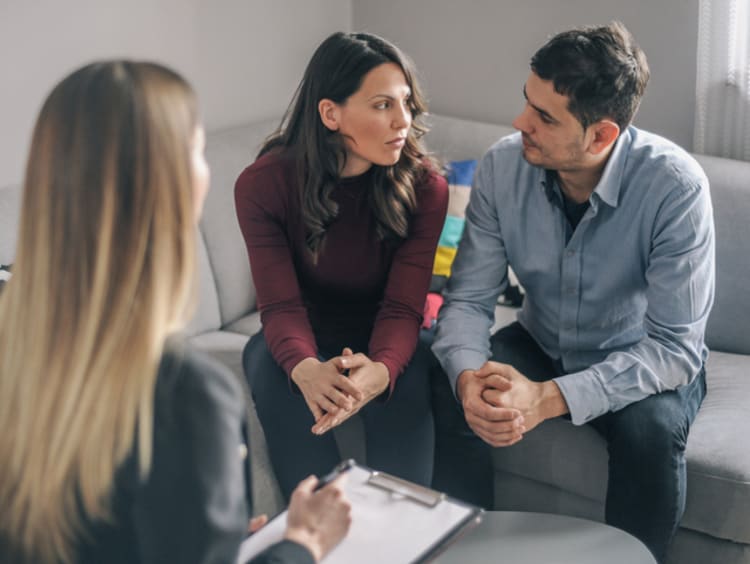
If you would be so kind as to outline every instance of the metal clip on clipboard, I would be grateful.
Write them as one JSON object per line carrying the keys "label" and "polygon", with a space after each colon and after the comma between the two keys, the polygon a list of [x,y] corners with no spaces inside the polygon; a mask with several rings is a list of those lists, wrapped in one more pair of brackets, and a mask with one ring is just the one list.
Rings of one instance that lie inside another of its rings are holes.
{"label": "metal clip on clipboard", "polygon": [[445,494],[420,485],[415,484],[391,475],[377,471],[372,471],[366,483],[385,490],[396,496],[401,496],[405,497],[429,507],[434,507],[445,498]]}

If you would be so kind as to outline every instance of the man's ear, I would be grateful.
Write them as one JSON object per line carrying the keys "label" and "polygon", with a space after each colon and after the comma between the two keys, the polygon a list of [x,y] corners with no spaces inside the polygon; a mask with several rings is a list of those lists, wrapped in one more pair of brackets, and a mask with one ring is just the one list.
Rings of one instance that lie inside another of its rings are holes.
{"label": "man's ear", "polygon": [[616,141],[620,132],[620,128],[614,121],[603,119],[590,126],[592,136],[588,151],[597,156],[612,146]]}
{"label": "man's ear", "polygon": [[318,109],[321,120],[324,126],[331,131],[338,131],[340,127],[340,113],[338,104],[329,99],[325,98],[318,103]]}

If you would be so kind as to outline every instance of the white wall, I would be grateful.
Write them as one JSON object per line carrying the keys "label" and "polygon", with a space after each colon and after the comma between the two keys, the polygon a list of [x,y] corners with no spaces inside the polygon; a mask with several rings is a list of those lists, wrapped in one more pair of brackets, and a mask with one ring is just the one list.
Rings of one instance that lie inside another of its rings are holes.
{"label": "white wall", "polygon": [[106,57],[148,58],[171,65],[191,81],[199,96],[206,126],[211,129],[280,114],[285,108],[315,46],[331,32],[351,29],[351,0],[0,0],[0,186],[19,182],[22,177],[33,122],[44,98],[59,79],[75,68],[94,59]]}
{"label": "white wall", "polygon": [[415,0],[353,0],[353,29],[379,34],[397,43],[416,63],[431,102],[432,112],[505,124],[509,124],[522,107],[522,86],[528,74],[528,60],[550,35],[579,25],[602,24],[617,18],[628,27],[646,53],[652,72],[652,77],[636,121],[637,125],[664,135],[691,149],[694,118],[698,11],[698,0]]}

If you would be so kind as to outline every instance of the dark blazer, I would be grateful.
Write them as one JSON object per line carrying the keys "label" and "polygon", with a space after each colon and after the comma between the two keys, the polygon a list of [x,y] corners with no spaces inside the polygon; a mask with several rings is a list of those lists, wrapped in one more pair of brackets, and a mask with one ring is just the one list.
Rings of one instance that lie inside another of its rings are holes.
{"label": "dark blazer", "polygon": [[[116,477],[112,501],[114,519],[110,523],[92,522],[78,547],[78,564],[127,563],[234,564],[241,541],[245,538],[250,514],[249,464],[246,445],[244,392],[236,376],[212,359],[183,345],[172,345],[164,355],[159,370],[155,393],[153,454],[150,472],[144,479],[139,476],[137,461],[133,455],[121,466]],[[285,540],[251,560],[255,563],[314,563],[313,557],[307,548]],[[0,541],[0,561],[4,561],[3,545]]]}

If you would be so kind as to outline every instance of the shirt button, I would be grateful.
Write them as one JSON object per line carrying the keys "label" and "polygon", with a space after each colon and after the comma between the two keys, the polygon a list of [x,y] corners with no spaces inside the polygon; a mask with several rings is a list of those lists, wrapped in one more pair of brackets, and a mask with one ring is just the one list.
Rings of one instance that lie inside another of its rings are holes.
{"label": "shirt button", "polygon": [[575,255],[575,250],[570,249],[566,251],[566,256],[569,257],[573,257],[571,256]]}
{"label": "shirt button", "polygon": [[576,288],[572,287],[568,287],[565,291],[567,295],[574,295],[577,293]]}
{"label": "shirt button", "polygon": [[562,328],[566,331],[571,331],[573,330],[573,326],[571,325],[566,325]]}

